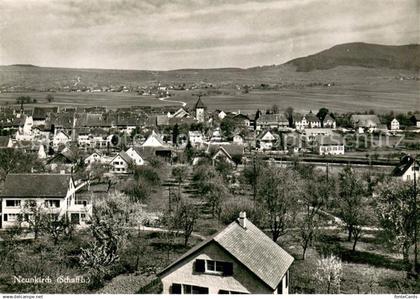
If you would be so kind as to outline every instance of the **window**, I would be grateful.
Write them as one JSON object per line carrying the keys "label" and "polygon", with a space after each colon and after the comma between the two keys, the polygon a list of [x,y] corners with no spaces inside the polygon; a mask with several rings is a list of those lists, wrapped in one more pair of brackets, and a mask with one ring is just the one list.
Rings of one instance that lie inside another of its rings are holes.
{"label": "window", "polygon": [[76,225],[80,224],[80,215],[77,213],[72,213],[70,216],[71,223],[74,224],[78,224]]}
{"label": "window", "polygon": [[206,272],[212,272],[223,273],[224,269],[224,265],[225,263],[223,262],[208,260],[206,262]]}
{"label": "window", "polygon": [[76,199],[75,201],[75,205],[82,205],[86,207],[89,203],[89,201],[85,199]]}
{"label": "window", "polygon": [[59,208],[60,206],[60,200],[46,200],[45,203],[45,207],[48,208]]}
{"label": "window", "polygon": [[8,220],[8,214],[4,214],[4,221],[7,222]]}
{"label": "window", "polygon": [[21,205],[21,200],[6,200],[6,207],[20,207]]}
{"label": "window", "polygon": [[289,278],[289,271],[287,271],[286,274],[285,287],[288,288],[290,276]]}
{"label": "window", "polygon": [[11,214],[10,213],[5,215],[7,215],[6,219],[7,218],[9,219],[4,221],[17,221],[18,217],[18,214],[13,214],[15,213]]}
{"label": "window", "polygon": [[207,287],[203,287],[192,285],[182,284],[182,289],[181,287],[182,293],[183,294],[207,294],[209,293],[209,289]]}
{"label": "window", "polygon": [[229,276],[233,275],[233,264],[230,262],[217,261],[211,260],[207,260],[197,259],[195,262],[195,266],[194,271],[200,273],[216,274],[219,275]]}

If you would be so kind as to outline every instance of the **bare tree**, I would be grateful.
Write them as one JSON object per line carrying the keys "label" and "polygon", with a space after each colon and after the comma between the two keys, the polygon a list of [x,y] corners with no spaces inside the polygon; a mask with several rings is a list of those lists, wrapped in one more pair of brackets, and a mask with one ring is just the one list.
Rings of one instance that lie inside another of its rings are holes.
{"label": "bare tree", "polygon": [[259,182],[258,193],[258,200],[263,208],[267,224],[270,228],[272,234],[272,238],[275,242],[282,235],[286,233],[287,229],[291,226],[294,221],[296,210],[296,203],[300,196],[302,184],[300,177],[296,172],[290,169],[282,168],[266,168],[263,173]]}

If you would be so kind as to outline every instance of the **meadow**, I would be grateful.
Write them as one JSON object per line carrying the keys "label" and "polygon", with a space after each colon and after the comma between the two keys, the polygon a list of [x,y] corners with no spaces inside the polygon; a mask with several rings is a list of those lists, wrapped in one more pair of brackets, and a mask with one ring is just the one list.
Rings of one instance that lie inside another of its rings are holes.
{"label": "meadow", "polygon": [[[322,107],[327,107],[330,111],[339,112],[364,112],[372,109],[376,112],[403,112],[420,110],[420,84],[416,81],[399,81],[390,83],[382,82],[374,84],[362,84],[349,86],[313,87],[289,88],[282,88],[278,90],[253,90],[246,94],[233,89],[227,90],[221,94],[208,94],[208,90],[178,91],[171,92],[175,95],[170,100],[186,102],[188,106],[193,106],[199,93],[205,94],[202,99],[210,111],[217,109],[228,111],[240,111],[246,113],[254,113],[258,109],[266,110],[276,104],[282,111],[291,105],[298,112],[316,111]],[[141,96],[135,93],[100,92],[96,93],[80,92],[59,92],[53,93],[54,99],[50,104],[45,100],[47,92],[32,92],[28,93],[0,93],[0,105],[15,104],[17,96],[27,95],[38,100],[36,104],[28,104],[27,106],[83,106],[87,107],[96,106],[105,106],[111,109],[119,107],[140,106],[173,106],[173,103],[159,101],[155,96]]]}

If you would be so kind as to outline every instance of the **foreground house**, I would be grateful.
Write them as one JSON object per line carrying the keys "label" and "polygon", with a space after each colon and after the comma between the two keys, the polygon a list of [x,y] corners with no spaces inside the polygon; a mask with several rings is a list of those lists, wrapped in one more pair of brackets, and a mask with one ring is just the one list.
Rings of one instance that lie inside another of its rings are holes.
{"label": "foreground house", "polygon": [[247,219],[245,212],[241,212],[239,218],[224,229],[213,236],[194,247],[158,274],[162,282],[164,294],[289,294],[289,268],[295,259]]}
{"label": "foreground house", "polygon": [[46,174],[48,173],[38,174],[32,173],[30,174],[8,174],[5,180],[4,188],[1,194],[1,203],[2,211],[0,224],[0,228],[5,228],[13,226],[18,223],[19,218],[23,218],[22,226],[29,226],[27,221],[33,217],[28,205],[35,204],[39,207],[42,207],[45,213],[59,217],[66,215],[74,224],[84,226],[91,216],[92,212],[92,203],[89,201],[79,202],[75,195],[77,189],[70,175],[62,174]]}

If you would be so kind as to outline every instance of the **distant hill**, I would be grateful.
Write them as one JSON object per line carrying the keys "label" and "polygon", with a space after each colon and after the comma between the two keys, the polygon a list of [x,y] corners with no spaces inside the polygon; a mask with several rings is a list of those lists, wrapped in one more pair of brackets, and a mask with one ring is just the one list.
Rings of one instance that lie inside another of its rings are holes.
{"label": "distant hill", "polygon": [[399,46],[390,46],[374,44],[360,43],[349,43],[335,46],[329,49],[310,56],[294,59],[286,63],[297,67],[296,71],[305,72],[316,70],[322,70],[331,69],[340,66],[355,66],[369,68],[384,68],[410,70],[416,71],[420,70],[420,45],[416,44]]}
{"label": "distant hill", "polygon": [[25,67],[38,67],[38,66],[30,64],[13,64],[9,66]]}
{"label": "distant hill", "polygon": [[196,84],[206,83],[234,87],[241,85],[280,84],[287,85],[324,84],[333,82],[340,85],[365,84],[368,77],[371,81],[375,78],[380,81],[399,78],[418,78],[418,74],[412,74],[420,70],[420,45],[388,46],[360,43],[353,43],[339,45],[332,48],[310,56],[295,59],[280,65],[259,66],[245,69],[239,68],[191,69],[183,69],[164,71],[101,69],[80,69],[41,67],[28,64],[18,64],[6,66],[0,66],[0,91],[6,90],[9,92],[59,90],[75,86],[84,87],[112,87],[127,86],[132,87],[162,84]]}

